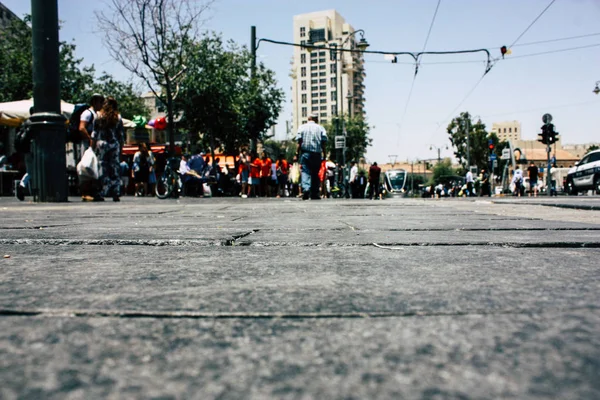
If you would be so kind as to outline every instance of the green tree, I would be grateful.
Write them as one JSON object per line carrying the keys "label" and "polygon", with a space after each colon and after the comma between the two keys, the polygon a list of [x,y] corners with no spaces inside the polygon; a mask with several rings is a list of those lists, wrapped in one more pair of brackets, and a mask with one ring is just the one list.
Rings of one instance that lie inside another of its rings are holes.
{"label": "green tree", "polygon": [[0,37],[0,82],[0,102],[16,101],[31,98],[33,89],[32,74],[32,38],[30,24],[30,17],[26,16],[23,22],[18,19],[12,20],[8,26],[4,28]]}
{"label": "green tree", "polygon": [[451,121],[447,128],[447,133],[449,134],[450,140],[454,148],[454,154],[463,168],[463,172],[467,170],[467,137],[469,138],[470,156],[471,165],[475,165],[480,169],[488,169],[489,149],[489,143],[490,139],[495,145],[494,154],[501,155],[502,149],[509,145],[505,142],[500,142],[496,134],[487,132],[486,127],[480,119],[475,122],[472,121],[471,116],[468,112],[464,112]]}
{"label": "green tree", "polygon": [[447,176],[455,175],[456,171],[452,167],[452,163],[449,158],[445,158],[445,159],[435,165],[433,169],[433,174],[430,181],[432,183],[439,183],[440,177]]}
{"label": "green tree", "polygon": [[257,70],[255,83],[250,80],[249,68],[251,57],[247,49],[240,47],[232,41],[224,42],[220,34],[210,33],[205,35],[197,42],[189,44],[194,49],[189,51],[188,70],[181,84],[181,96],[177,103],[178,108],[183,112],[183,123],[192,132],[202,133],[204,142],[213,150],[220,146],[227,154],[236,154],[240,147],[248,144],[251,139],[268,140],[266,133],[278,117],[283,99],[283,91],[277,88],[274,73],[261,64]]}
{"label": "green tree", "polygon": [[[346,114],[343,116],[346,132],[346,162],[359,161],[364,155],[367,149],[372,143],[370,136],[371,127],[364,116],[360,114],[351,117]],[[331,122],[325,125],[328,137],[327,148],[327,152],[341,164],[343,160],[339,152],[336,152],[335,145],[335,133],[337,124],[341,123],[341,118],[335,116]]]}
{"label": "green tree", "polygon": [[600,147],[597,145],[592,145],[588,147],[586,152],[589,152],[600,149]]}

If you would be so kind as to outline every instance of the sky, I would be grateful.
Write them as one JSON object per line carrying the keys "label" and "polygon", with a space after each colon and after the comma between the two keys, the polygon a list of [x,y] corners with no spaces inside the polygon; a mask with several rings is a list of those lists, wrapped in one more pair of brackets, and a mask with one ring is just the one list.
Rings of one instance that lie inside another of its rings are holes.
{"label": "sky", "polygon": [[[366,114],[372,129],[373,144],[367,151],[367,161],[385,163],[395,154],[397,161],[414,161],[437,157],[437,148],[441,149],[441,157],[453,155],[445,128],[463,110],[480,117],[490,130],[493,122],[519,120],[522,124],[523,139],[536,139],[542,123],[541,116],[550,112],[564,143],[587,143],[600,141],[600,97],[592,93],[595,82],[600,80],[600,0],[556,0],[517,42],[510,55],[498,60],[488,74],[483,77],[486,57],[481,53],[470,55],[427,55],[422,57],[418,75],[414,79],[414,66],[409,57],[399,57],[397,64],[392,64],[379,55],[366,55]],[[292,42],[294,15],[335,8],[355,29],[363,29],[371,50],[417,52],[423,50],[438,0],[302,0],[217,0],[208,14],[204,27],[244,45],[250,45],[250,27],[257,26],[257,37]],[[438,10],[426,47],[426,51],[439,51],[487,48],[494,58],[500,58],[499,46],[510,46],[549,4],[551,0],[439,0]],[[132,79],[132,75],[111,59],[95,26],[94,10],[106,8],[106,0],[58,0],[59,16],[62,21],[61,40],[73,40],[77,46],[77,55],[83,58],[85,65],[94,65],[98,73],[106,71],[123,80]],[[262,42],[257,52],[258,60],[274,71],[287,97],[276,129],[278,138],[285,138],[285,120],[291,120],[291,81],[289,77],[292,48]],[[32,9],[28,0],[0,0],[20,17]],[[530,43],[583,35],[587,37],[536,44]],[[587,47],[568,51],[556,51],[574,47]]]}

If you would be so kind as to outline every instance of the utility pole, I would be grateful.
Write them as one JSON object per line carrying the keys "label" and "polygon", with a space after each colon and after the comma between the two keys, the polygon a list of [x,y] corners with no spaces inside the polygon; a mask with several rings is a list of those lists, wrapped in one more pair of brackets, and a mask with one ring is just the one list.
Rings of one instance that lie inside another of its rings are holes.
{"label": "utility pole", "polygon": [[467,170],[470,171],[471,162],[470,161],[470,116],[467,112],[466,126],[467,130],[466,135],[467,133]]}
{"label": "utility pole", "polygon": [[68,202],[68,187],[67,183],[65,143],[66,133],[65,119],[61,111],[59,63],[58,10],[57,0],[31,0],[32,14],[32,40],[34,113],[30,118],[31,122],[32,136],[31,156],[33,157],[33,171],[29,171],[32,177],[32,192],[35,202]]}
{"label": "utility pole", "polygon": [[[256,83],[255,81],[256,77],[256,52],[257,48],[256,37],[256,26],[251,26],[251,84],[253,89]],[[251,137],[250,140],[250,149],[251,153],[256,152],[257,146],[257,139],[255,136],[254,138],[255,132],[250,132]]]}
{"label": "utility pole", "polygon": [[[388,155],[388,156],[390,160],[390,164],[392,164],[392,168],[396,167],[395,166],[395,165],[398,155]],[[392,160],[393,158],[393,162]]]}

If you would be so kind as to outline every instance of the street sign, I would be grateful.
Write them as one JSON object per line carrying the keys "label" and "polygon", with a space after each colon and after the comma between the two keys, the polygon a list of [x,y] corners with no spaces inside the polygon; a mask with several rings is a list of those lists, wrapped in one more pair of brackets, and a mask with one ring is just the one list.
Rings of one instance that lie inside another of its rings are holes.
{"label": "street sign", "polygon": [[494,169],[498,167],[498,163],[497,159],[494,159],[492,163],[492,168],[494,168]]}
{"label": "street sign", "polygon": [[504,148],[506,149],[503,149],[501,157],[502,160],[509,160],[510,158],[510,149],[508,148]]}
{"label": "street sign", "polygon": [[550,124],[552,121],[552,116],[549,114],[547,113],[543,115],[542,119],[545,124]]}
{"label": "street sign", "polygon": [[345,136],[341,136],[337,135],[339,136],[335,136],[335,149],[344,149],[346,146],[346,140]]}
{"label": "street sign", "polygon": [[497,160],[497,155],[494,153],[493,152],[490,156],[490,158],[492,161]]}

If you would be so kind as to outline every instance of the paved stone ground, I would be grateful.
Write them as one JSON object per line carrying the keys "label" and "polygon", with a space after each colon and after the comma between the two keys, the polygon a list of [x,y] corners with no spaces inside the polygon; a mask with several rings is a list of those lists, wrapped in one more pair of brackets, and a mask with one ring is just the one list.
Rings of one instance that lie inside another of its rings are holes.
{"label": "paved stone ground", "polygon": [[600,213],[589,206],[600,206],[599,197],[551,199],[403,200],[369,201],[352,200],[308,201],[265,199],[183,199],[179,201],[125,198],[121,204],[27,204],[0,197],[0,255],[11,255],[0,260],[0,399],[149,399],[329,398],[334,399],[406,398],[423,399],[554,398],[600,399]]}

